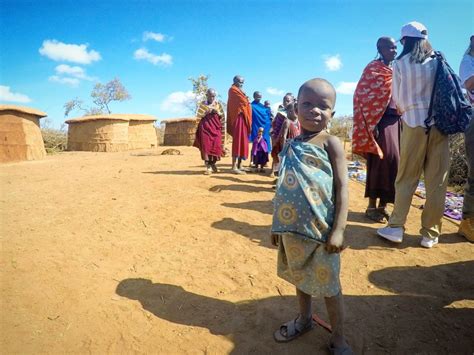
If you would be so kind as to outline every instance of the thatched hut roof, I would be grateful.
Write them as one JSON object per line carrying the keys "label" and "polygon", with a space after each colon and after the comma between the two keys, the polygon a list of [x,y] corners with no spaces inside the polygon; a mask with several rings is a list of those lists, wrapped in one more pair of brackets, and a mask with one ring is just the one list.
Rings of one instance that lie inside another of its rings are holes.
{"label": "thatched hut roof", "polygon": [[131,121],[129,120],[138,121],[154,121],[157,119],[152,116],[148,115],[136,114],[99,114],[97,115],[91,115],[70,119],[65,121],[65,123],[76,123],[89,121],[104,120],[110,120]]}
{"label": "thatched hut roof", "polygon": [[43,112],[29,107],[14,105],[0,105],[0,111],[14,111],[22,113],[30,114],[39,117],[37,118],[42,118],[47,116],[47,114]]}
{"label": "thatched hut roof", "polygon": [[191,117],[193,118],[175,118],[167,119],[160,122],[165,124],[169,123],[180,123],[189,122],[193,123],[200,119],[196,117]]}

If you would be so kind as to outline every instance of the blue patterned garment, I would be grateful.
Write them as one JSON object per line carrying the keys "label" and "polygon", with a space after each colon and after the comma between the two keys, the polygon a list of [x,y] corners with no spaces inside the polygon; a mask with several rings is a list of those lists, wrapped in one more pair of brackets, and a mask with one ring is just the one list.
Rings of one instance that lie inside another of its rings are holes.
{"label": "blue patterned garment", "polygon": [[281,163],[279,177],[276,188],[276,195],[274,199],[274,210],[272,228],[272,233],[278,234],[283,233],[290,233],[322,243],[326,243],[334,221],[335,210],[333,184],[333,173],[327,152],[321,147],[303,141],[298,137],[287,142],[280,155]]}

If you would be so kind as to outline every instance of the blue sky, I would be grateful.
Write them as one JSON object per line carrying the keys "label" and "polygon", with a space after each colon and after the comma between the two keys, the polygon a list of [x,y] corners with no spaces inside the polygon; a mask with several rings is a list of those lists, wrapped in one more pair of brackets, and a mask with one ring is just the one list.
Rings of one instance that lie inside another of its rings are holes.
{"label": "blue sky", "polygon": [[[209,84],[217,90],[223,100],[227,100],[227,91],[235,74],[241,74],[246,80],[244,89],[250,97],[257,89],[273,104],[279,103],[284,92],[295,92],[305,80],[315,77],[327,78],[338,90],[336,116],[352,113],[352,91],[366,64],[376,56],[375,41],[381,36],[399,37],[400,26],[416,19],[428,28],[430,41],[435,48],[444,52],[448,60],[456,71],[473,32],[474,6],[472,1],[315,1],[250,1],[218,0],[212,1],[102,0],[0,0],[0,103],[33,107],[46,112],[52,125],[57,128],[65,121],[63,104],[77,96],[90,104],[89,96],[95,82],[106,82],[118,76],[132,97],[130,101],[111,103],[112,112],[152,114],[159,120],[193,115],[183,106],[192,88],[188,78],[204,74],[210,74]],[[75,111],[69,117],[81,116],[81,112]]]}

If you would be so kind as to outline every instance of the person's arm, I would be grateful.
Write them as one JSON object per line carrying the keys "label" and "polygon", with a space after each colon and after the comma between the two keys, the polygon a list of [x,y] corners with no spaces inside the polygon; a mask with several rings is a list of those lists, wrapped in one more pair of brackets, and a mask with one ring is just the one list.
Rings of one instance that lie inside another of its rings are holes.
{"label": "person's arm", "polygon": [[285,120],[282,125],[280,132],[280,136],[279,137],[281,145],[281,148],[283,148],[286,142],[287,137],[289,129],[289,124],[290,124],[288,119],[285,119]]}
{"label": "person's arm", "polygon": [[345,156],[345,152],[339,139],[334,136],[329,136],[327,143],[327,150],[332,167],[334,178],[335,204],[335,213],[333,226],[326,245],[326,250],[330,253],[338,253],[343,250],[344,232],[346,226],[348,214],[348,178],[347,165]]}
{"label": "person's arm", "polygon": [[399,67],[399,65],[397,65],[397,61],[395,61],[393,65],[392,80],[392,97],[395,104],[399,113],[403,113],[402,112],[400,108],[400,97],[401,79],[401,75]]}

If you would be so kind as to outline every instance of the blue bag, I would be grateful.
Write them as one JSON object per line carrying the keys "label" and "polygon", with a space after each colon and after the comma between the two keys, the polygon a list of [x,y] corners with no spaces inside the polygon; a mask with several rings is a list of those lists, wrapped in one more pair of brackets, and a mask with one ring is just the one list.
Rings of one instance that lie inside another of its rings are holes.
{"label": "blue bag", "polygon": [[461,87],[461,80],[449,65],[445,59],[441,52],[435,52],[435,57],[438,62],[435,77],[428,114],[428,116],[424,121],[428,132],[433,121],[436,128],[442,133],[446,135],[465,132],[466,128],[470,122],[473,112],[473,107],[463,93]]}

